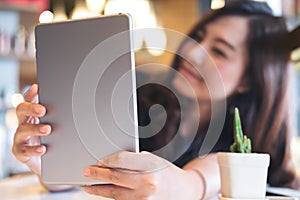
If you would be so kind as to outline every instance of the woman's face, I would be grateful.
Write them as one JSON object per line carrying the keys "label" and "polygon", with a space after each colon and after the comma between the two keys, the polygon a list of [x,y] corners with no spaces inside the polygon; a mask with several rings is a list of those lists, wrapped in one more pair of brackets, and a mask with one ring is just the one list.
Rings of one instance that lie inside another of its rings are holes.
{"label": "woman's face", "polygon": [[[237,92],[237,91],[241,92],[245,88],[242,84],[246,81],[241,78],[244,74],[248,60],[248,55],[246,43],[248,30],[247,19],[243,17],[235,16],[226,16],[209,23],[204,30],[199,30],[197,34],[199,38],[199,44],[196,45],[188,42],[183,46],[181,53],[185,59],[181,59],[178,70],[191,85],[196,95],[198,100],[224,99]],[[186,89],[186,84],[177,76],[174,80],[174,85],[183,95],[192,97],[191,90]]]}

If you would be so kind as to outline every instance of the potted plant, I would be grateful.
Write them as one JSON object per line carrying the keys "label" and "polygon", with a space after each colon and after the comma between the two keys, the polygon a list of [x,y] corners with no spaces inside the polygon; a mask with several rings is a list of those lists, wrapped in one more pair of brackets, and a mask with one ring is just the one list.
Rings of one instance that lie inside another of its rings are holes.
{"label": "potted plant", "polygon": [[251,142],[249,138],[243,134],[238,108],[235,108],[234,115],[234,143],[230,147],[231,152],[221,152],[217,153],[217,157],[220,171],[221,181],[221,194],[219,199],[265,199],[266,191],[267,179],[267,175],[270,158],[269,154],[257,153],[252,153],[251,146]]}

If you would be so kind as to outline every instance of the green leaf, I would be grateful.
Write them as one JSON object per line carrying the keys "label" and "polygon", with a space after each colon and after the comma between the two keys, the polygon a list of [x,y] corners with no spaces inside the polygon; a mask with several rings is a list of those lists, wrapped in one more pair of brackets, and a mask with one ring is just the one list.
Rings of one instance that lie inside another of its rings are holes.
{"label": "green leaf", "polygon": [[234,125],[233,129],[234,135],[234,143],[230,146],[230,150],[231,152],[242,153],[251,153],[252,149],[251,145],[251,141],[247,136],[243,134],[239,112],[238,108],[235,108],[234,115]]}

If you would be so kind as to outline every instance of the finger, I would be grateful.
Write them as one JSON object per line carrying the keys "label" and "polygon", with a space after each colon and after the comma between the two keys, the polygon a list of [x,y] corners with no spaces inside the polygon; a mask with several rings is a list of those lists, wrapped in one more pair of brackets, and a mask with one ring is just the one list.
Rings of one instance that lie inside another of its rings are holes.
{"label": "finger", "polygon": [[33,84],[24,95],[24,99],[26,102],[37,103],[38,101],[38,86],[37,84]]}
{"label": "finger", "polygon": [[46,112],[46,108],[43,106],[39,104],[35,104],[26,102],[19,104],[16,109],[17,116],[20,124],[24,123],[28,123],[27,122],[30,117],[42,117],[44,116]]}
{"label": "finger", "polygon": [[116,169],[105,168],[92,166],[87,168],[86,168],[83,173],[88,178],[96,180],[100,180],[108,183],[120,186],[131,189],[137,188],[138,184],[139,186],[139,181],[137,180],[139,177],[137,172],[125,171],[120,170]]}
{"label": "finger", "polygon": [[93,186],[87,186],[85,187],[85,191],[90,194],[96,195],[117,200],[125,200],[132,199],[130,200],[138,199],[142,199],[140,198],[136,198],[134,194],[134,190],[118,186],[112,185],[97,185]]}
{"label": "finger", "polygon": [[169,162],[155,155],[148,152],[135,153],[131,152],[123,151],[111,155],[104,158],[98,161],[97,165],[99,166],[112,168],[116,168],[129,170],[136,171],[150,172],[162,169],[163,168],[169,166]]}
{"label": "finger", "polygon": [[51,126],[46,124],[37,124],[39,125],[33,124],[21,124],[17,129],[17,130],[14,137],[14,142],[18,144],[23,143],[24,143],[28,136],[45,136],[50,134],[51,130]]}
{"label": "finger", "polygon": [[40,156],[44,155],[46,151],[46,147],[43,145],[30,146],[26,145],[15,145],[12,150],[13,152],[13,153],[18,160],[24,163],[28,162],[33,156]]}

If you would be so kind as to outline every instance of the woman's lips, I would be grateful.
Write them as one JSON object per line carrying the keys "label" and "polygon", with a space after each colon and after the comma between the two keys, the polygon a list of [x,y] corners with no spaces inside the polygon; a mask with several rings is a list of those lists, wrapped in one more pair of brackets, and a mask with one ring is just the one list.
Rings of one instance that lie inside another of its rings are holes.
{"label": "woman's lips", "polygon": [[188,76],[192,77],[192,78],[202,82],[203,80],[202,76],[200,74],[200,72],[199,72],[190,65],[186,63],[182,63],[180,67],[179,71],[181,70],[184,72],[182,73],[187,73],[188,75]]}

